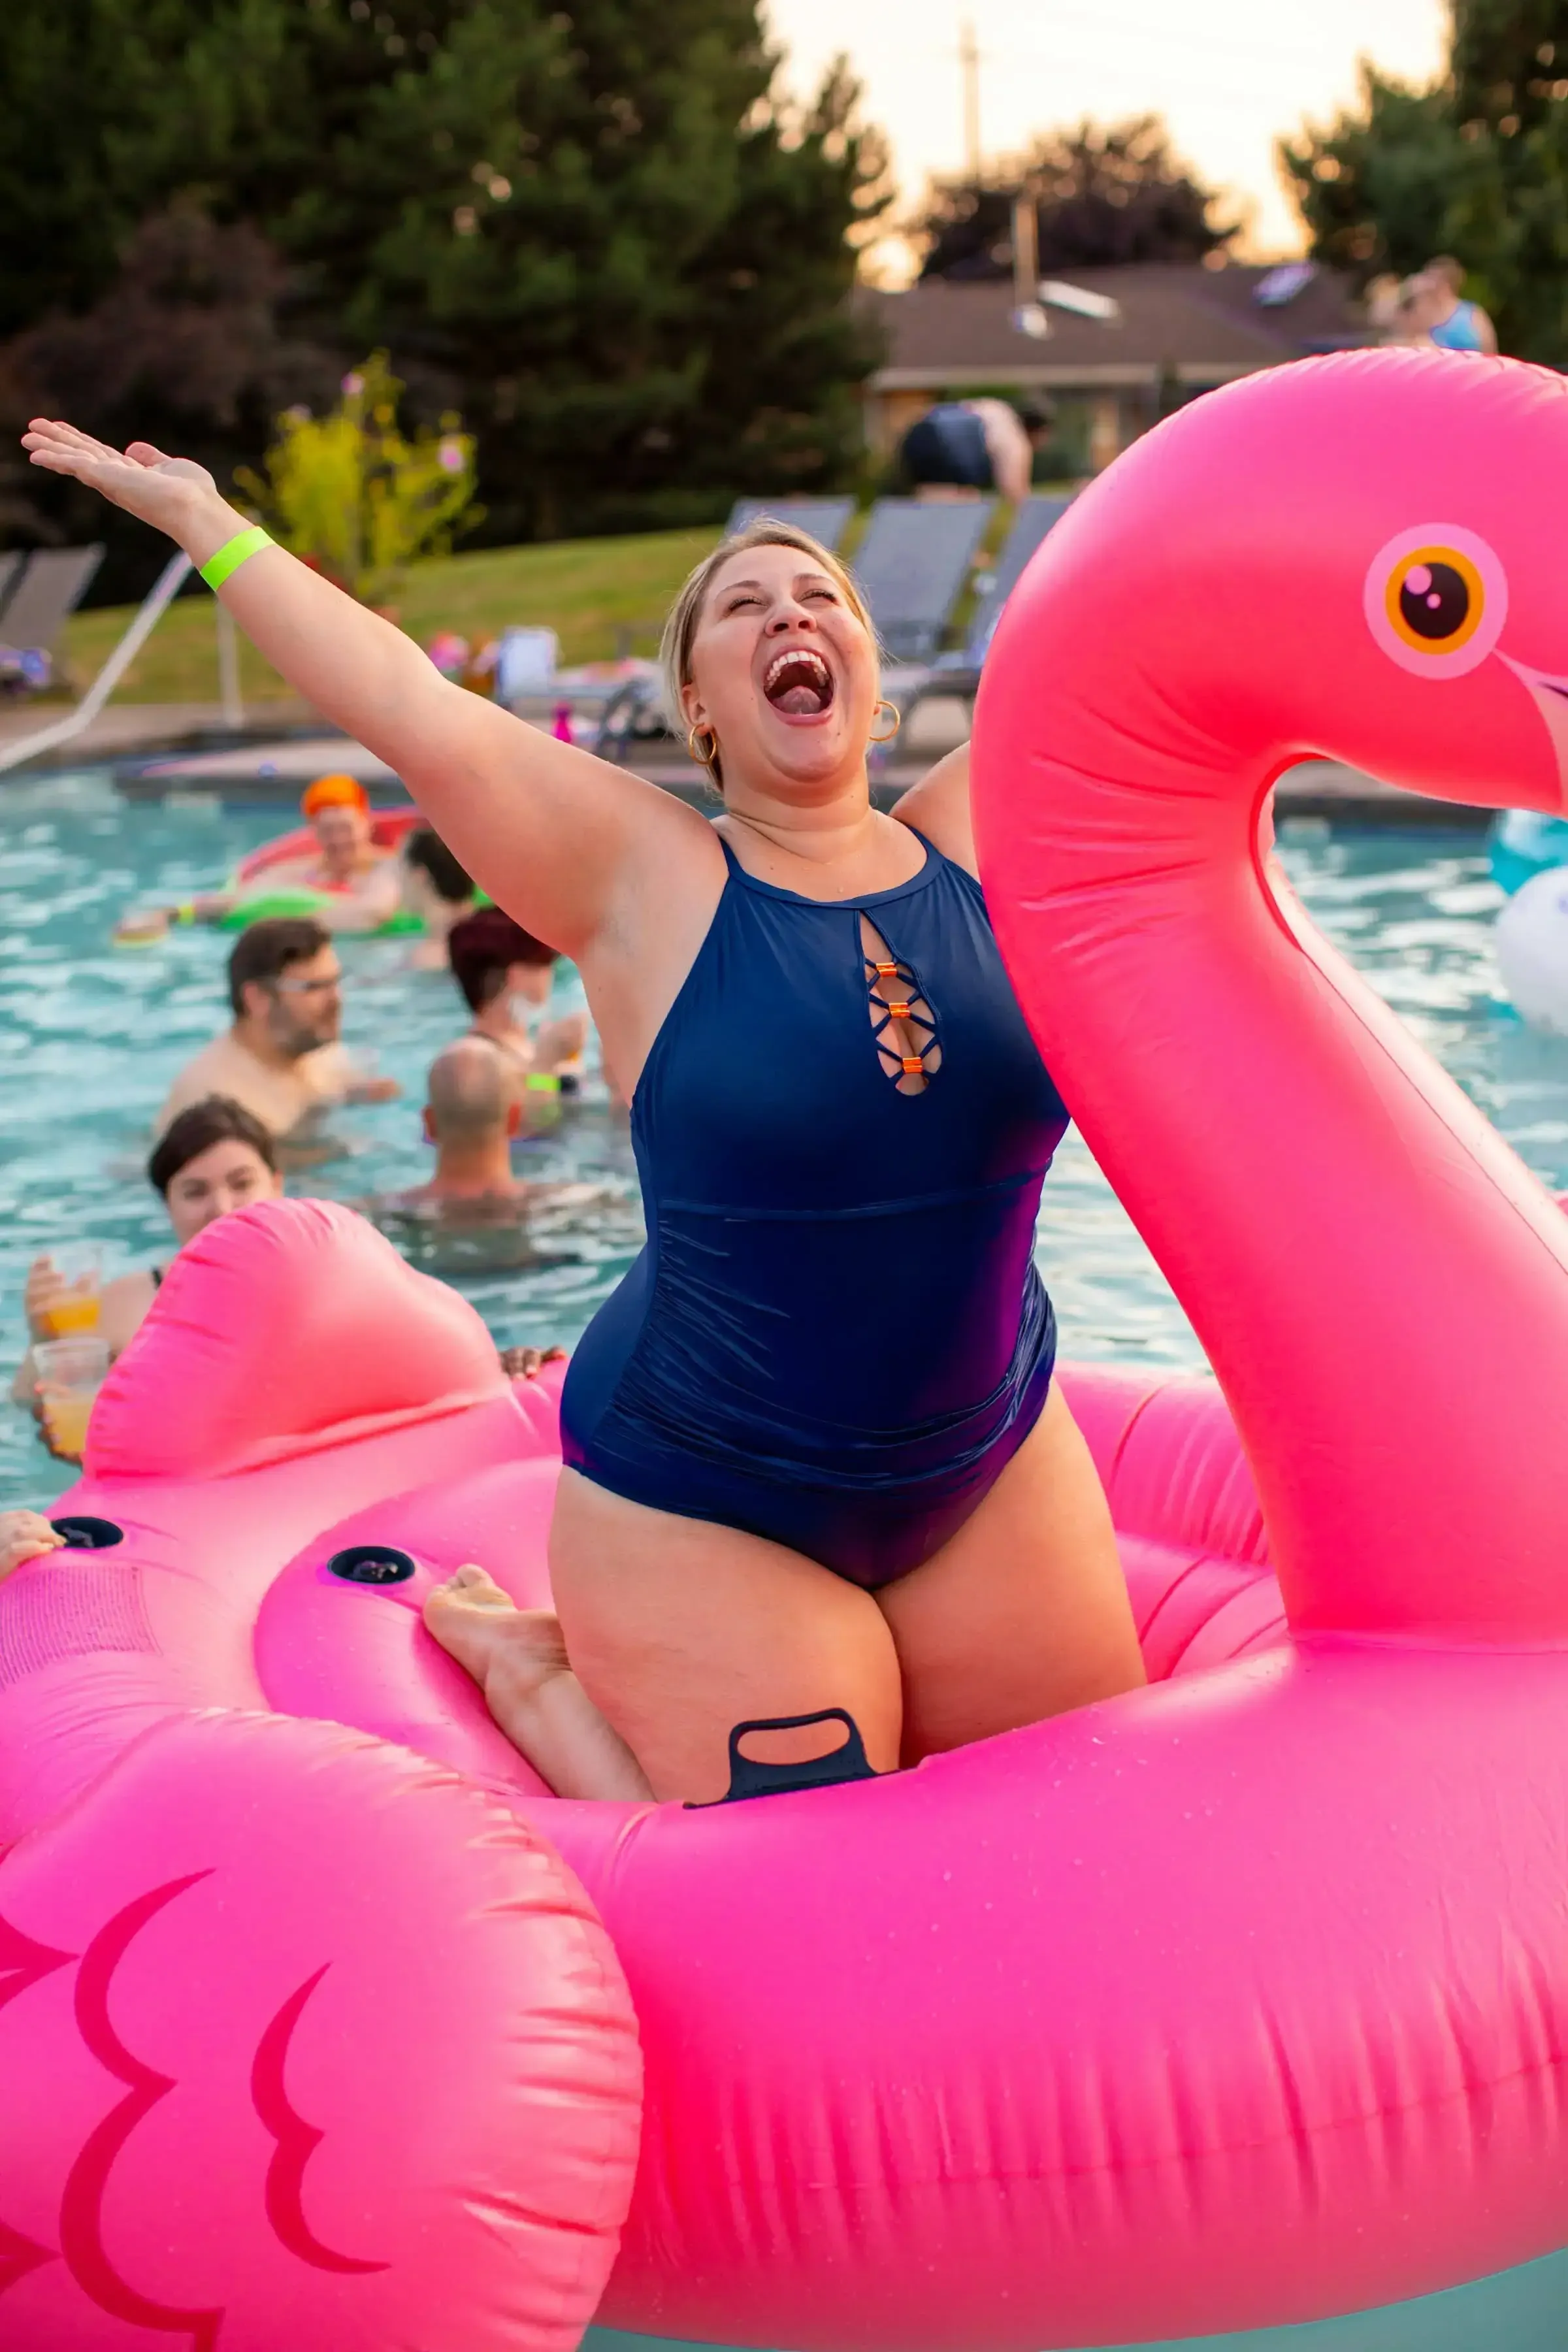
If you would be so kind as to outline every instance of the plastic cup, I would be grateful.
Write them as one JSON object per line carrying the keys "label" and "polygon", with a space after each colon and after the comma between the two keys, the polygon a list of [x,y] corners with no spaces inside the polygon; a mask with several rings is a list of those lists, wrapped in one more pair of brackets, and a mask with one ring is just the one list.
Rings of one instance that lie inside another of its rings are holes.
{"label": "plastic cup", "polygon": [[49,1263],[68,1286],[45,1310],[42,1319],[54,1339],[95,1331],[100,1318],[101,1282],[101,1254],[96,1242],[64,1244],[49,1252]]}
{"label": "plastic cup", "polygon": [[95,1336],[73,1336],[38,1343],[33,1350],[37,1389],[43,1406],[45,1423],[50,1444],[58,1454],[78,1461],[84,1452],[92,1404],[109,1371],[110,1355],[107,1340]]}

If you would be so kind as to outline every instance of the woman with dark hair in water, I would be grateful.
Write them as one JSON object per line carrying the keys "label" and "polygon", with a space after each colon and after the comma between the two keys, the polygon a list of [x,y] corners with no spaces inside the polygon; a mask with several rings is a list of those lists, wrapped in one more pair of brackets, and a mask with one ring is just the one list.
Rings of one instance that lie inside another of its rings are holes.
{"label": "woman with dark hair in water", "polygon": [[[238,1101],[215,1095],[196,1101],[176,1115],[160,1138],[147,1163],[148,1181],[164,1201],[177,1249],[228,1210],[281,1194],[282,1182],[274,1139],[260,1121]],[[121,1353],[146,1317],[163,1278],[163,1267],[156,1264],[114,1277],[101,1290],[97,1332],[107,1341],[111,1360]],[[67,1285],[47,1254],[33,1262],[23,1296],[31,1343],[49,1338],[48,1308]],[[31,1403],[36,1389],[31,1344],[15,1380],[14,1400]]]}
{"label": "woman with dark hair in water", "polygon": [[437,833],[428,825],[418,825],[405,835],[401,847],[401,895],[404,907],[423,920],[424,935],[413,942],[408,961],[414,970],[440,971],[448,968],[448,941],[453,928],[474,911],[477,895],[474,881]]}

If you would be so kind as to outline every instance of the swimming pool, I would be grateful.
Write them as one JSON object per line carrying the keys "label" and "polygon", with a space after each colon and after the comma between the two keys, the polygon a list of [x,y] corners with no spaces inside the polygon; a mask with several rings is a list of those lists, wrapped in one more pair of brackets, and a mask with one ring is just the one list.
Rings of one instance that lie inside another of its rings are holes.
{"label": "swimming pool", "polygon": [[[19,1296],[29,1259],[69,1233],[99,1239],[110,1271],[168,1254],[168,1227],[141,1173],[153,1119],[174,1072],[226,1018],[222,970],[230,940],[209,931],[182,931],[156,949],[117,950],[108,943],[113,919],[128,901],[180,898],[215,882],[239,856],[281,828],[279,812],[122,801],[102,776],[79,775],[0,786],[0,1375],[7,1388],[24,1344]],[[1499,998],[1491,951],[1491,916],[1499,901],[1479,835],[1405,830],[1331,831],[1318,820],[1292,820],[1280,828],[1283,858],[1310,909],[1539,1173],[1561,1189],[1568,1184],[1568,1044],[1526,1032]],[[472,1298],[500,1343],[573,1341],[640,1244],[630,1139],[605,1102],[589,1098],[520,1162],[543,1177],[587,1177],[606,1186],[605,1200],[510,1267],[486,1255],[421,1256]],[[1202,1360],[1194,1339],[1167,1286],[1077,1137],[1068,1137],[1047,1186],[1037,1255],[1057,1305],[1064,1353],[1184,1367]],[[424,1072],[434,1051],[461,1025],[459,1000],[446,977],[408,971],[401,942],[344,940],[345,1041],[402,1083],[404,1100],[342,1112],[333,1124],[349,1149],[289,1188],[353,1201],[416,1182],[428,1165],[418,1121]],[[21,1412],[0,1412],[0,1506],[47,1499],[62,1482]],[[563,1003],[581,1000],[574,974],[559,982]]]}

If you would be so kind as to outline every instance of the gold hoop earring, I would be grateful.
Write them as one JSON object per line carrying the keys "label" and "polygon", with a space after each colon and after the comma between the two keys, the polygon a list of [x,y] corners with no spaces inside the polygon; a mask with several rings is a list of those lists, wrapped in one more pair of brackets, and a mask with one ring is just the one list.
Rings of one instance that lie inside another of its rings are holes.
{"label": "gold hoop earring", "polygon": [[[687,740],[689,754],[694,763],[711,769],[718,749],[716,731],[710,728],[696,724],[689,730]],[[708,738],[708,746],[705,751],[699,748],[698,737],[705,734]]]}
{"label": "gold hoop earring", "polygon": [[874,708],[873,717],[883,711],[890,713],[891,724],[879,733],[874,726],[870,732],[869,740],[879,743],[890,742],[898,733],[901,723],[901,714],[897,706],[888,699],[880,699]]}

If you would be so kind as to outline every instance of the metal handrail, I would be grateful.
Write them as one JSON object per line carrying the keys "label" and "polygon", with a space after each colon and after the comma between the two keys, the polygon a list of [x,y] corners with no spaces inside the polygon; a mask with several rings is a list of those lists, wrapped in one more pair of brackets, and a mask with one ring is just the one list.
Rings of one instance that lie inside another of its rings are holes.
{"label": "metal handrail", "polygon": [[192,569],[192,559],[182,551],[172,556],[80,703],[65,717],[0,749],[0,773],[29,758],[68,742],[85,730],[98,715]]}

